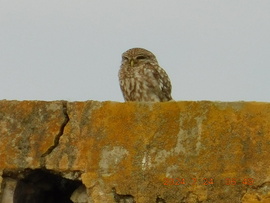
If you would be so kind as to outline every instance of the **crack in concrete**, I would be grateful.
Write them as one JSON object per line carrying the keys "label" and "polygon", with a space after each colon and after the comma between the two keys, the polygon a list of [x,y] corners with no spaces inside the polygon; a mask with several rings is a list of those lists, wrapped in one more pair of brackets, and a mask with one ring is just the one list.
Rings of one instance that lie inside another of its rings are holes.
{"label": "crack in concrete", "polygon": [[63,122],[60,127],[59,132],[55,137],[54,142],[54,144],[48,148],[46,152],[41,155],[41,167],[45,167],[45,161],[46,163],[45,159],[47,155],[48,155],[58,146],[59,142],[60,139],[64,132],[64,130],[66,126],[70,119],[69,118],[67,111],[67,101],[63,101],[62,103],[63,107],[63,113],[65,118]]}

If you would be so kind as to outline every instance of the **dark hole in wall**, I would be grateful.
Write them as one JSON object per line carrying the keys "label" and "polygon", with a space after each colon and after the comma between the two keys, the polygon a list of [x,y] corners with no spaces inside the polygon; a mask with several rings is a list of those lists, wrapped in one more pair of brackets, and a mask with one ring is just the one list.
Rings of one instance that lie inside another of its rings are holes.
{"label": "dark hole in wall", "polygon": [[59,175],[54,174],[46,170],[36,169],[38,170],[33,170],[28,173],[24,178],[18,181],[14,194],[13,199],[14,203],[72,203],[70,197],[75,189],[82,185],[81,181],[73,180],[66,179]]}

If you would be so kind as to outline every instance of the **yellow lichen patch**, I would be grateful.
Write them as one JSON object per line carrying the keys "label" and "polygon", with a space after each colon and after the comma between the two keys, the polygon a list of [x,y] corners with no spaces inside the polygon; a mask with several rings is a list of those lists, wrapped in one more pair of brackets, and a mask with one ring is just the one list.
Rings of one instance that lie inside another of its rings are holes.
{"label": "yellow lichen patch", "polygon": [[86,172],[88,173],[83,173],[81,177],[83,183],[87,188],[91,188],[97,184],[99,178],[97,173],[95,172]]}
{"label": "yellow lichen patch", "polygon": [[246,203],[268,203],[270,200],[270,198],[269,183],[267,182],[254,189],[250,189],[244,194],[242,200],[241,198],[241,202]]}

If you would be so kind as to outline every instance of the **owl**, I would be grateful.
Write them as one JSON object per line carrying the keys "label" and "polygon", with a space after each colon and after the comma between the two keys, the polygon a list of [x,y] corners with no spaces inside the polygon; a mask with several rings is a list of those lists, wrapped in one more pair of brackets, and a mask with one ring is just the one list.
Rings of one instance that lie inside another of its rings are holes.
{"label": "owl", "polygon": [[169,78],[166,72],[160,67],[156,58],[154,54],[147,50],[142,48],[133,48],[128,50],[122,54],[122,63],[118,75],[119,79],[120,87],[122,91],[125,101],[130,101],[153,102],[163,102],[172,100],[171,93],[171,83]]}

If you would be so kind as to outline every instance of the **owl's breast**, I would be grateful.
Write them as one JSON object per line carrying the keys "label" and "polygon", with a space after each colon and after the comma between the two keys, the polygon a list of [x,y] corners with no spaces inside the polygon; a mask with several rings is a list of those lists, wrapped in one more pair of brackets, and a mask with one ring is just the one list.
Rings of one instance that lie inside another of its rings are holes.
{"label": "owl's breast", "polygon": [[132,70],[130,69],[124,69],[120,70],[119,75],[119,79],[121,90],[122,88],[123,95],[126,101],[159,101],[159,98],[157,92],[158,85],[156,80],[154,79],[153,72],[149,69],[145,69],[142,65],[142,67],[133,68]]}
{"label": "owl's breast", "polygon": [[119,79],[129,78],[133,78],[135,75],[136,70],[132,69],[134,68],[126,67],[121,67],[120,71],[119,72]]}

